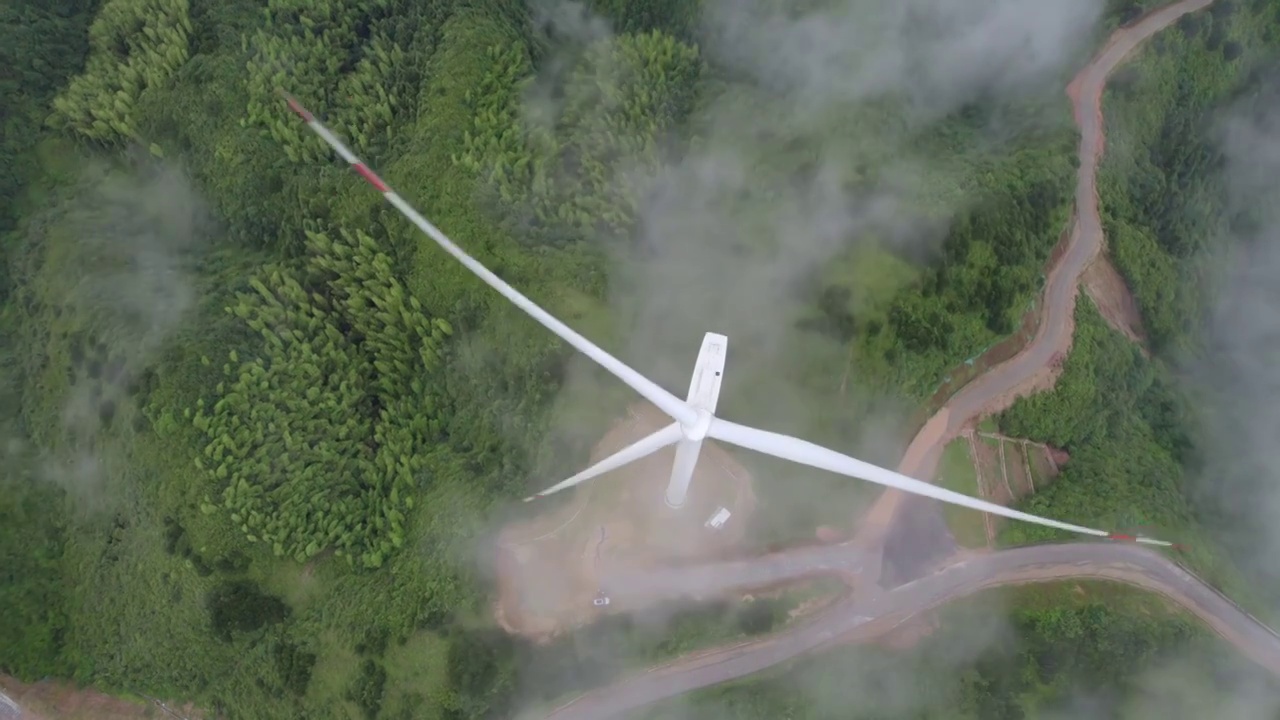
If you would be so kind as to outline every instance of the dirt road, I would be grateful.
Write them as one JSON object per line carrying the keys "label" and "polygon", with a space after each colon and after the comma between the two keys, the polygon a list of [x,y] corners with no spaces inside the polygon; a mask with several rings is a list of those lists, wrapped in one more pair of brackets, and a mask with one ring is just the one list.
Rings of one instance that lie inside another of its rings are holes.
{"label": "dirt road", "polygon": [[[1141,547],[1115,543],[1072,543],[1028,547],[957,559],[936,572],[887,591],[842,600],[800,624],[759,641],[742,644],[668,664],[585,695],[551,713],[557,719],[610,717],[692,690],[748,675],[832,643],[880,637],[927,610],[989,587],[1069,579],[1106,579],[1157,592],[1190,612],[1243,653],[1280,677],[1280,637],[1216,590],[1164,556]],[[1017,397],[1052,380],[1057,359],[1069,352],[1074,327],[1073,316],[1081,275],[1104,246],[1095,180],[1104,145],[1101,97],[1108,75],[1143,41],[1186,14],[1209,6],[1213,0],[1183,0],[1155,10],[1116,32],[1067,88],[1081,134],[1076,193],[1076,217],[1066,250],[1048,274],[1042,307],[1045,313],[1034,338],[1020,354],[990,370],[961,389],[922,428],[907,449],[898,471],[919,478],[932,478],[944,445],[976,418],[1004,409]],[[864,564],[868,557],[883,554],[884,540],[902,514],[903,493],[889,489],[876,501],[854,541],[824,549],[820,561],[782,553],[770,557],[767,575],[776,580],[779,568],[790,569],[799,577],[839,566],[842,553],[853,555],[842,567]],[[737,585],[750,570],[726,567],[698,575],[696,594],[708,593],[721,577],[728,587]],[[667,594],[680,591],[678,578],[661,584]]]}
{"label": "dirt road", "polygon": [[581,696],[545,717],[557,720],[595,720],[616,716],[689,691],[749,675],[837,642],[864,641],[884,636],[906,622],[934,608],[991,587],[1085,578],[1110,580],[1158,593],[1197,617],[1234,647],[1280,677],[1280,637],[1203,581],[1159,553],[1140,546],[1115,543],[1068,543],[1027,547],[971,556],[953,563],[928,576],[871,597],[841,602],[825,614],[762,641],[733,647],[655,669]]}
{"label": "dirt road", "polygon": [[[909,444],[898,471],[916,478],[933,478],[943,448],[966,424],[1009,407],[1018,396],[1040,387],[1053,372],[1055,356],[1065,357],[1071,348],[1074,325],[1073,318],[1081,276],[1104,246],[1095,176],[1106,144],[1101,101],[1107,78],[1139,44],[1186,14],[1209,6],[1214,0],[1185,0],[1156,9],[1128,26],[1116,30],[1102,49],[1067,87],[1081,136],[1075,200],[1075,219],[1066,250],[1055,267],[1048,271],[1042,304],[1045,314],[1033,339],[1020,354],[990,369],[961,389],[928,421]],[[859,528],[858,543],[863,548],[883,547],[883,541],[905,497],[900,491],[888,490],[872,505]]]}
{"label": "dirt road", "polygon": [[752,558],[686,566],[665,568],[659,572],[647,571],[627,571],[604,574],[601,585],[610,593],[615,608],[622,610],[637,610],[680,598],[705,601],[776,585],[789,584],[806,577],[823,576],[840,576],[852,583],[866,575],[873,559],[846,546],[836,545],[819,545],[799,548]]}

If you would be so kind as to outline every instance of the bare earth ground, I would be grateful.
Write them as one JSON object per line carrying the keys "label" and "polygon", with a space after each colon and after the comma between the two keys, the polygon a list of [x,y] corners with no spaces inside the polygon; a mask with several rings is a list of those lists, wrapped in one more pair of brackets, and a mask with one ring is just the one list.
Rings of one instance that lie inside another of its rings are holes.
{"label": "bare earth ground", "polygon": [[[1065,343],[1061,341],[1051,363],[1036,368],[1017,383],[985,399],[980,410],[970,415],[967,424],[975,424],[982,418],[997,414],[1009,408],[1018,398],[1052,390],[1059,377],[1074,334],[1074,318],[1069,314],[1061,325],[1066,337]],[[900,473],[917,478],[932,478],[943,447],[962,430],[951,426],[950,409],[944,406],[926,422],[910,443],[897,469]],[[862,517],[858,524],[859,546],[870,547],[881,542],[905,498],[903,493],[891,489],[885,491]],[[996,366],[995,370],[1015,364],[1042,336],[1042,327],[1031,342],[1009,360]],[[1048,285],[1059,272],[1057,264],[1048,269]]]}
{"label": "bare earth ground", "polygon": [[0,691],[21,707],[19,715],[6,714],[7,705],[0,700],[0,719],[18,718],[24,720],[133,720],[141,718],[188,718],[193,720],[203,716],[191,706],[166,705],[162,707],[154,702],[133,702],[109,696],[88,689],[78,689],[69,683],[46,681],[34,683],[22,683],[9,676],[0,676]]}
{"label": "bare earth ground", "polygon": [[[969,449],[973,457],[973,466],[978,472],[978,486],[981,498],[1001,505],[1009,505],[1012,496],[1005,490],[1005,484],[1001,479],[1000,451],[989,439],[970,436]],[[987,544],[996,544],[996,533],[1000,532],[1000,526],[997,522],[1005,518],[995,518],[983,511],[982,517],[987,525]]]}
{"label": "bare earth ground", "polygon": [[[545,640],[567,629],[588,623],[613,607],[597,608],[591,602],[601,590],[601,574],[671,565],[703,562],[730,555],[740,545],[756,504],[749,473],[710,440],[704,444],[685,506],[676,511],[666,506],[663,497],[674,457],[674,448],[659,452],[579,487],[572,502],[556,513],[513,524],[502,531],[498,545],[498,600],[494,615],[507,631]],[[616,423],[594,449],[591,462],[598,461],[670,422],[654,407],[644,404],[631,407],[626,418]],[[721,530],[704,528],[705,521],[722,505],[733,514]]]}
{"label": "bare earth ground", "polygon": [[1100,254],[1086,270],[1082,278],[1087,293],[1109,325],[1145,349],[1146,337],[1139,308],[1127,285],[1106,254]]}
{"label": "bare earth ground", "polygon": [[[1060,471],[1060,461],[1065,460],[1067,454],[1039,443],[982,432],[968,432],[968,437],[972,460],[979,479],[980,496],[985,500],[1005,506],[1025,498],[1048,485]],[[994,546],[995,536],[1007,521],[1003,518],[984,513],[989,543]]]}
{"label": "bare earth ground", "polygon": [[1023,443],[1001,441],[1005,470],[1009,491],[1015,499],[1028,497],[1033,491],[1031,486],[1025,453],[1029,451]]}
{"label": "bare earth ground", "polygon": [[[974,416],[975,423],[984,418],[1000,414],[1011,407],[1019,397],[1027,397],[1041,393],[1052,391],[1062,373],[1066,357],[1070,350],[1071,345],[1069,341],[1065,347],[1060,347],[1050,363],[1036,370],[1036,372],[1022,380],[1019,384],[993,396],[983,404],[980,414]],[[1068,339],[1074,337],[1074,316],[1070,316],[1066,322]]]}

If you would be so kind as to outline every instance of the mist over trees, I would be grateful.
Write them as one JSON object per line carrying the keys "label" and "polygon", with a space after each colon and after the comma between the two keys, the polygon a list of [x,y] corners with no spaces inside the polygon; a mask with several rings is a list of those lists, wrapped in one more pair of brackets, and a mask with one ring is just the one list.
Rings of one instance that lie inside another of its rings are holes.
{"label": "mist over trees", "polygon": [[[1039,295],[1044,267],[1070,218],[1078,142],[1061,88],[1107,33],[1160,2],[979,2],[753,2],[446,0],[103,0],[13,1],[0,8],[0,408],[0,670],[24,681],[60,677],[113,692],[182,699],[241,718],[508,718],[695,648],[775,631],[801,601],[783,595],[610,617],[541,645],[510,636],[494,624],[487,538],[524,495],[582,467],[605,422],[629,399],[420,236],[288,112],[276,91],[295,93],[441,228],[510,283],[671,388],[685,382],[691,342],[711,328],[735,338],[733,415],[774,418],[774,425],[890,465],[914,410],[965,364],[1015,331]],[[1201,548],[1186,560],[1219,586],[1266,606],[1265,561],[1249,550],[1268,517],[1241,509],[1240,497],[1270,488],[1249,463],[1230,467],[1230,496],[1206,491],[1223,463],[1217,416],[1248,387],[1184,381],[1206,357],[1244,353],[1249,333],[1213,333],[1226,238],[1262,258],[1272,218],[1241,177],[1242,151],[1217,132],[1224,116],[1268,118],[1280,15],[1263,0],[1220,0],[1160,34],[1113,78],[1104,106],[1110,136],[1099,183],[1109,253],[1140,306],[1149,355],[1113,331],[1082,294],[1073,351],[1055,390],[1021,401],[998,419],[1001,432],[1064,448],[1072,458],[1053,486],[1025,501],[1027,509],[1093,525],[1158,527]],[[957,608],[914,650],[844,649],[780,675],[696,694],[653,717],[1017,717],[1145,712],[1141,692],[1173,658],[1196,669],[1222,659],[1204,632],[1161,606],[1104,586],[1001,594],[998,609]],[[872,494],[861,485],[807,477],[757,488],[763,508],[751,547],[809,541],[818,522],[846,522]],[[1058,537],[1014,525],[1000,539],[1013,544]],[[1206,692],[1238,687],[1244,671],[1206,683]],[[998,617],[979,640],[954,629]],[[1187,389],[1216,398],[1206,412]]]}

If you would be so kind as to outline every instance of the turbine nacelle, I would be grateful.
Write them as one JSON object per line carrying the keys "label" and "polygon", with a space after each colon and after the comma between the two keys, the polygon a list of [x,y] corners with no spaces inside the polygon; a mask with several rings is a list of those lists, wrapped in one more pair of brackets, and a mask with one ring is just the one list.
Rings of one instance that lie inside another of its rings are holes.
{"label": "turbine nacelle", "polygon": [[710,411],[699,408],[695,408],[698,414],[696,422],[690,425],[682,424],[680,426],[685,439],[694,442],[701,442],[708,434],[715,416]]}

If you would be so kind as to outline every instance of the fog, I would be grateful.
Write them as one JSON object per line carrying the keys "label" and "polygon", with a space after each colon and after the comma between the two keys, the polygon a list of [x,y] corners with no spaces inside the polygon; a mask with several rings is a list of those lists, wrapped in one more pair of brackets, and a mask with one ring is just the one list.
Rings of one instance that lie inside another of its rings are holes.
{"label": "fog", "polygon": [[[922,256],[941,242],[946,220],[972,198],[932,194],[927,184],[951,168],[912,145],[912,133],[970,104],[1052,106],[1052,112],[1033,111],[1021,120],[1045,128],[1070,123],[1064,84],[1091,51],[1103,9],[1102,0],[915,0],[888,4],[871,0],[787,3],[764,0],[708,0],[697,36],[710,81],[690,124],[697,138],[687,147],[666,137],[667,160],[657,168],[622,163],[614,182],[644,185],[635,242],[610,244],[609,295],[620,357],[682,395],[704,331],[728,335],[729,353],[719,413],[737,421],[830,442],[839,449],[892,468],[906,443],[904,418],[913,408],[859,383],[846,344],[796,329],[813,304],[812,291],[825,272],[856,249],[879,247]],[[917,678],[900,678],[886,669],[847,667],[846,682],[824,700],[833,709],[872,695],[884,709],[908,713],[923,703]],[[577,2],[535,1],[535,17],[558,38],[590,43],[608,37],[609,25]],[[948,638],[957,668],[1007,632],[996,602]],[[823,501],[822,489],[793,467],[758,463],[757,484],[786,481],[786,494]],[[543,81],[528,94],[526,116],[535,123],[557,116],[557,97]],[[1000,143],[1012,133],[998,112],[986,130],[991,142]],[[562,76],[573,61],[551,49],[545,73]],[[855,377],[851,400],[835,398],[845,368]],[[569,381],[581,381],[586,360],[577,358]],[[857,406],[857,415],[836,405]]]}
{"label": "fog", "polygon": [[908,98],[912,112],[904,121],[931,119],[985,95],[1006,99],[1013,93],[1030,91],[1045,80],[1056,78],[1069,61],[1081,59],[1081,50],[1102,15],[1103,3],[1090,0],[1084,2],[984,0],[913,0],[891,3],[857,0],[787,3],[764,0],[747,0],[738,3],[714,2],[707,6],[710,39],[707,47],[711,58],[760,82],[765,88],[793,97],[799,117],[833,104],[897,95]]}
{"label": "fog", "polygon": [[[828,442],[839,441],[875,463],[897,464],[906,417],[915,409],[858,382],[847,345],[797,328],[798,321],[813,314],[814,294],[832,269],[855,267],[848,257],[859,248],[887,248],[922,259],[939,246],[948,218],[972,198],[936,191],[943,172],[955,173],[954,160],[934,158],[917,147],[912,133],[973,102],[992,108],[1024,104],[1016,129],[1061,127],[1071,122],[1063,90],[1072,70],[1088,55],[1103,7],[1101,0],[1017,2],[1009,0],[920,0],[891,4],[862,0],[800,3],[714,0],[705,4],[696,34],[708,81],[690,124],[696,137],[690,148],[663,136],[658,141],[669,152],[660,167],[620,161],[613,182],[642,189],[635,242],[608,245],[610,304],[620,342],[612,347],[624,360],[682,395],[704,332],[720,332],[731,339],[720,411],[735,419]],[[539,80],[528,94],[525,115],[534,124],[556,116],[562,101],[549,87],[569,71],[581,43],[600,41],[611,32],[607,22],[571,0],[534,0],[535,18],[561,42],[576,41],[571,52],[548,51]],[[988,122],[986,142],[1001,143],[1014,132],[1015,120],[996,113]],[[848,386],[847,410],[817,401]],[[570,381],[586,376],[583,358],[575,358]]]}
{"label": "fog", "polygon": [[[1211,536],[1222,545],[1244,574],[1237,586],[1247,588],[1249,608],[1263,610],[1262,620],[1274,622],[1280,607],[1280,484],[1276,439],[1280,434],[1280,286],[1275,280],[1280,270],[1280,139],[1280,97],[1272,83],[1262,83],[1260,90],[1219,111],[1211,130],[1216,149],[1221,153],[1221,181],[1225,204],[1205,276],[1210,282],[1200,348],[1182,362],[1200,431],[1200,467],[1191,478],[1190,489]],[[1163,702],[1153,692],[1134,704],[1139,718],[1192,718],[1198,709],[1241,720],[1275,718],[1280,708],[1274,685],[1263,682],[1256,668],[1227,650],[1228,659],[1208,678],[1201,667],[1180,659],[1149,671],[1147,682],[1168,691]],[[1203,693],[1207,684],[1216,684],[1223,692]]]}
{"label": "fog", "polygon": [[[825,265],[857,246],[896,244],[937,245],[942,235],[941,221],[957,208],[928,204],[920,188],[939,167],[917,153],[902,129],[922,125],[973,101],[1009,102],[1044,92],[1043,83],[1060,79],[1087,46],[1102,7],[1102,2],[975,0],[961,3],[924,0],[890,4],[863,0],[799,4],[720,0],[705,4],[701,54],[713,69],[733,80],[728,89],[709,96],[691,122],[699,130],[698,146],[661,170],[640,216],[640,251],[620,255],[609,272],[614,304],[626,321],[629,356],[655,357],[659,377],[687,378],[702,332],[718,331],[731,337],[724,401],[728,411],[782,415],[773,421],[801,426],[809,408],[787,408],[814,357],[837,356],[841,350],[807,336],[806,358],[797,357],[795,322],[813,303],[804,293]],[[765,396],[747,407],[735,400],[748,394]]]}
{"label": "fog", "polygon": [[62,322],[54,324],[70,334],[61,360],[69,367],[67,399],[62,413],[63,451],[43,464],[42,475],[65,488],[84,510],[110,507],[115,499],[104,483],[121,473],[108,471],[110,462],[126,468],[128,460],[106,454],[97,436],[105,432],[125,432],[140,410],[129,401],[139,387],[140,377],[187,317],[195,301],[193,251],[200,247],[208,217],[205,206],[187,179],[174,168],[144,164],[127,175],[92,166],[83,171],[74,203],[63,203],[50,212],[47,220],[34,224],[45,248],[40,297]]}
{"label": "fog", "polygon": [[[1280,514],[1280,473],[1276,468],[1275,440],[1280,432],[1280,374],[1276,361],[1280,343],[1280,286],[1275,281],[1280,268],[1280,186],[1274,182],[1280,171],[1280,96],[1271,91],[1241,102],[1224,114],[1217,127],[1227,201],[1226,217],[1216,249],[1217,269],[1205,330],[1206,353],[1189,364],[1202,403],[1204,432],[1204,468],[1196,485],[1202,501],[1222,516],[1213,528],[1251,570],[1261,573],[1274,584],[1280,577],[1276,551],[1280,549],[1280,529],[1273,520]],[[1273,603],[1280,610],[1279,593]]]}

